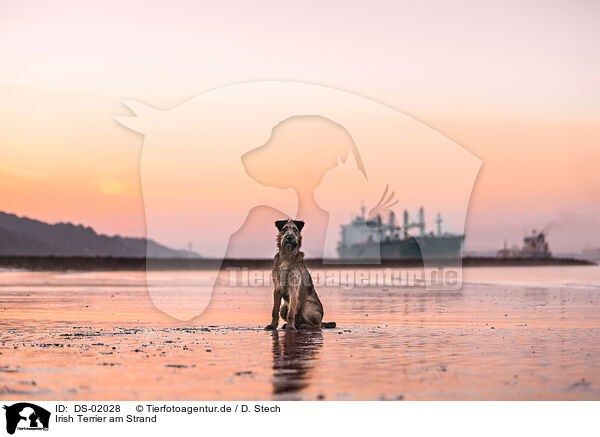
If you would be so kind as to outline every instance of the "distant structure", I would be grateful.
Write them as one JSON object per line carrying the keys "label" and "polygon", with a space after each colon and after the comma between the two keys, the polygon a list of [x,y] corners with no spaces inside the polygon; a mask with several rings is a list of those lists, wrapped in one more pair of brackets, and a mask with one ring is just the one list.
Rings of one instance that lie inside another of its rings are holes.
{"label": "distant structure", "polygon": [[585,259],[591,261],[600,261],[600,248],[592,248],[588,247],[582,251],[582,254]]}
{"label": "distant structure", "polygon": [[509,249],[505,240],[503,249],[500,249],[497,253],[497,258],[549,258],[553,256],[546,241],[546,236],[544,232],[538,232],[534,229],[531,234],[524,237],[522,247],[514,246],[513,248]]}
{"label": "distant structure", "polygon": [[[428,255],[438,258],[461,258],[464,235],[453,234],[442,232],[442,219],[440,214],[437,215],[436,223],[437,227],[437,235],[432,232],[426,233],[424,208],[420,207],[416,220],[412,221],[406,209],[403,214],[403,224],[400,228],[396,223],[396,218],[394,212],[390,212],[387,223],[383,222],[381,215],[377,215],[372,219],[366,220],[364,207],[362,207],[360,216],[356,217],[349,223],[341,226],[341,239],[337,248],[339,258],[357,260],[380,259],[388,260],[401,259],[418,259],[422,258],[421,248],[426,246]],[[418,229],[418,235],[412,235],[408,232],[412,229]]]}

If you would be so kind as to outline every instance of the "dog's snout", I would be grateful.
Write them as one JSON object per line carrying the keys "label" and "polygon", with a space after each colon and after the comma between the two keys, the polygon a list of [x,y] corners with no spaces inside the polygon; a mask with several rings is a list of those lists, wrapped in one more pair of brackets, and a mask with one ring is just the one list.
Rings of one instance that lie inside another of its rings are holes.
{"label": "dog's snout", "polygon": [[289,234],[287,236],[286,234],[285,240],[288,241],[293,241],[294,239],[293,235]]}

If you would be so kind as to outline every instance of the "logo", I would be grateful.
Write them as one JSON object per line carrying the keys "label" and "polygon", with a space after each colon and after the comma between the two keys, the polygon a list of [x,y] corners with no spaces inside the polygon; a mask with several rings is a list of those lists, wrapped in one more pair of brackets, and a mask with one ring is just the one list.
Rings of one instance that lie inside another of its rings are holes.
{"label": "logo", "polygon": [[14,434],[16,430],[48,430],[51,413],[43,408],[31,403],[17,403],[10,406],[6,406],[2,407],[6,410],[6,429],[9,435]]}

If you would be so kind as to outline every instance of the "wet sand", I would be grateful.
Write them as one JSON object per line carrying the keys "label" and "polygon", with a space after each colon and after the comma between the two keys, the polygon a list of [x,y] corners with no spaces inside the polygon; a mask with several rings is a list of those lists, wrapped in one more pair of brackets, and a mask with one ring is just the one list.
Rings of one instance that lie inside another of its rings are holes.
{"label": "wet sand", "polygon": [[[228,287],[224,279],[214,296],[207,312],[190,322],[175,321],[153,307],[140,272],[58,273],[0,272],[0,399],[137,400],[290,400],[600,400],[600,268],[592,267],[466,268],[462,290],[430,292],[418,287],[318,288],[326,312],[325,321],[335,320],[339,327],[318,332],[269,332],[261,329],[270,320],[271,290],[265,287]],[[211,272],[164,272],[176,279],[186,274],[215,274]]]}

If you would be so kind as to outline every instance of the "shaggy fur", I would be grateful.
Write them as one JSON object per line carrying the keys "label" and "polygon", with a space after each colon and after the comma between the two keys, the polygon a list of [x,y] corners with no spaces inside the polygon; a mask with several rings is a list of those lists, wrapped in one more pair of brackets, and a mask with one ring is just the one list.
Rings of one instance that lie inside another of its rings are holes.
{"label": "shaggy fur", "polygon": [[[317,329],[322,328],[323,308],[314,288],[311,276],[303,261],[304,255],[300,250],[302,240],[301,231],[304,225],[303,221],[295,221],[290,219],[275,222],[278,231],[277,240],[278,252],[274,259],[274,265],[272,274],[274,286],[274,303],[272,313],[272,322],[264,329],[277,329],[280,316],[287,322],[285,326],[286,330],[305,329]],[[285,303],[280,308],[282,297]]]}

